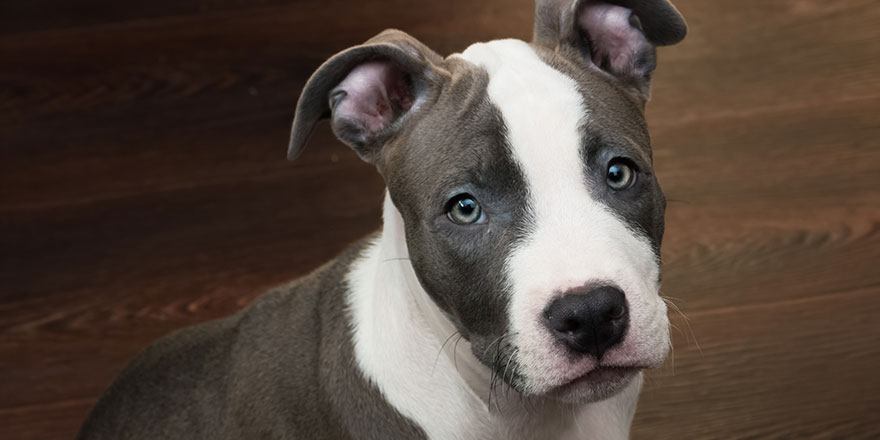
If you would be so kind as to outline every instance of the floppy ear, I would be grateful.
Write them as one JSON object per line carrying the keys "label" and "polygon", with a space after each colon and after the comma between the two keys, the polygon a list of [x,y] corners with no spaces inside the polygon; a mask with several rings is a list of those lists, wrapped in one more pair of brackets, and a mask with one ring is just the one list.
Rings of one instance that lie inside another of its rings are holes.
{"label": "floppy ear", "polygon": [[684,20],[672,4],[665,0],[537,0],[535,20],[534,43],[556,49],[562,46],[576,47],[589,64],[610,74],[627,86],[634,88],[639,97],[646,101],[649,95],[651,76],[656,65],[656,46],[676,44],[685,37],[687,28]]}
{"label": "floppy ear", "polygon": [[391,136],[399,130],[409,115],[417,111],[432,82],[437,81],[436,66],[443,59],[417,40],[403,32],[395,30],[386,30],[363,44],[340,52],[321,65],[306,83],[297,105],[288,152],[288,159],[295,159],[302,151],[317,121],[330,116],[333,130],[337,137],[356,151],[361,158],[368,162],[375,162],[380,147]]}

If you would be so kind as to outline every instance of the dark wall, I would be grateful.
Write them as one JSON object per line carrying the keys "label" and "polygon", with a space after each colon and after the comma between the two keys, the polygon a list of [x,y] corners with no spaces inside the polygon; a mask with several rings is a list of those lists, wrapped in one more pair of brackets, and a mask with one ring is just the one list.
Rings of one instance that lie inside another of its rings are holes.
{"label": "dark wall", "polygon": [[[304,157],[293,163],[284,160],[295,100],[307,76],[327,57],[390,26],[406,30],[443,54],[458,51],[477,40],[531,36],[532,1],[155,0],[150,2],[6,0],[0,4],[0,437],[11,439],[71,438],[90,406],[130,357],[150,341],[176,328],[232,313],[265,289],[309,271],[379,224],[382,180],[320,126]],[[656,172],[670,200],[664,249],[664,293],[686,312],[689,321],[672,312],[676,347],[666,366],[650,375],[634,428],[635,439],[804,437],[868,438],[880,435],[880,343],[880,66],[880,10],[873,1],[775,0],[720,1],[680,0],[676,4],[691,24],[684,44],[662,49],[648,118],[654,135]]]}

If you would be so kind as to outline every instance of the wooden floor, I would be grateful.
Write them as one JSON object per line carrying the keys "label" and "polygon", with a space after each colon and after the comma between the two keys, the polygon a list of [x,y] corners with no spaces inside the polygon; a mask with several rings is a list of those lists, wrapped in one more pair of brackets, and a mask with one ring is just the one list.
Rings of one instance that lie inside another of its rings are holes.
{"label": "wooden floor", "polygon": [[[316,0],[157,0],[151,2],[6,0],[0,6],[0,439],[71,439],[93,402],[129,358],[148,342],[176,328],[232,313],[265,289],[309,271],[378,225],[382,183],[376,173],[333,139],[324,125],[299,162],[284,160],[294,104],[306,77],[327,57],[388,27],[401,27],[444,54],[460,50],[473,41],[502,37],[530,37],[532,0],[364,1]],[[662,49],[649,116],[655,147],[656,171],[669,199],[664,256],[664,294],[673,298],[689,319],[674,315],[676,349],[664,368],[650,374],[633,431],[636,439],[819,438],[880,438],[880,12],[875,0],[680,0],[675,2],[689,21],[690,34],[682,45]]]}

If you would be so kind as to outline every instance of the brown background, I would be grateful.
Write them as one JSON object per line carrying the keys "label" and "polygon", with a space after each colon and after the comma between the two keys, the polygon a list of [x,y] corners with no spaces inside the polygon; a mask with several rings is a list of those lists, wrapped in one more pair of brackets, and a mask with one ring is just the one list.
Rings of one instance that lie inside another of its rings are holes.
{"label": "brown background", "polygon": [[[284,159],[295,100],[306,78],[323,59],[388,27],[403,28],[443,54],[461,50],[471,42],[501,37],[530,37],[532,1],[153,0],[148,2],[31,0],[4,0],[0,6],[0,437],[7,439],[70,439],[99,394],[134,352],[170,330],[234,312],[264,289],[307,272],[377,225],[383,183],[373,170],[333,139],[323,124],[303,158],[293,164]],[[649,379],[634,427],[634,438],[880,438],[880,58],[880,10],[874,0],[678,0],[677,4],[690,23],[690,34],[682,45],[663,49],[648,118],[654,136],[656,171],[670,200],[664,249],[664,294],[674,298],[691,320],[675,317],[675,355]]]}

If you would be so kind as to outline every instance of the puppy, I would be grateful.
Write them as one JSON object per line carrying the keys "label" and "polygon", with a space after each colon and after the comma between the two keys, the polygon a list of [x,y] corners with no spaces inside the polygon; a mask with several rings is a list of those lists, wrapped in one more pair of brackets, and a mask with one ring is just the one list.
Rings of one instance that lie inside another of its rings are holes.
{"label": "puppy", "polygon": [[156,342],[134,360],[99,401],[80,432],[79,439],[242,438],[313,439],[626,439],[642,381],[641,370],[661,365],[670,346],[666,308],[659,295],[659,259],[665,200],[653,172],[650,141],[644,117],[656,47],[682,40],[687,28],[677,11],[665,0],[538,0],[533,41],[503,40],[480,43],[444,58],[404,32],[390,30],[332,57],[308,80],[297,106],[288,156],[298,157],[317,121],[329,117],[335,135],[379,171],[387,185],[382,228],[308,276],[265,294],[232,317],[181,330]]}

